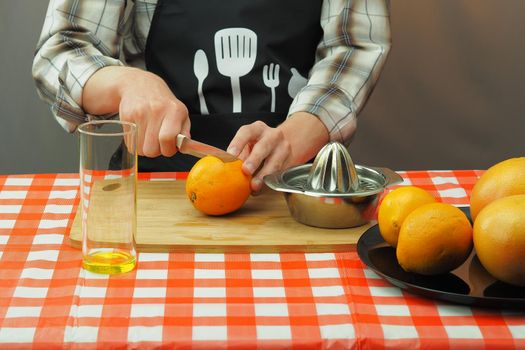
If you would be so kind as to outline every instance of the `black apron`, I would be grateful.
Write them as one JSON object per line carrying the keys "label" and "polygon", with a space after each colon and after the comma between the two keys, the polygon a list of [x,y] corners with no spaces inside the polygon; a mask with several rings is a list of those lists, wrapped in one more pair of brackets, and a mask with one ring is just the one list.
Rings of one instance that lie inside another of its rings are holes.
{"label": "black apron", "polygon": [[[322,0],[159,0],[152,21],[145,52],[146,68],[164,79],[176,97],[186,105],[190,114],[191,128],[190,132],[193,139],[225,149],[241,126],[259,120],[274,128],[283,122],[294,96],[306,83],[306,78],[314,62],[316,48],[322,37],[320,22]],[[178,153],[174,157],[139,158],[139,171],[188,171],[198,159],[194,157]]]}

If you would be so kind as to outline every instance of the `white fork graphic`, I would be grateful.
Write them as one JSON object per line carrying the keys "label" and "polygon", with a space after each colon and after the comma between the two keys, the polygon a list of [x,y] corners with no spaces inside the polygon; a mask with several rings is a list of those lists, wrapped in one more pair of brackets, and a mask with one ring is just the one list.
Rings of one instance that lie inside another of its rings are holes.
{"label": "white fork graphic", "polygon": [[271,112],[275,112],[275,106],[276,102],[275,89],[280,83],[279,78],[279,71],[280,67],[279,64],[270,63],[270,65],[265,65],[263,68],[263,81],[266,86],[271,89]]}
{"label": "white fork graphic", "polygon": [[220,74],[231,78],[233,101],[233,113],[241,112],[242,106],[239,78],[249,73],[252,69],[254,65],[256,57],[257,41],[257,37],[256,33],[249,29],[245,28],[226,28],[216,32],[214,38],[214,42],[217,67]]}

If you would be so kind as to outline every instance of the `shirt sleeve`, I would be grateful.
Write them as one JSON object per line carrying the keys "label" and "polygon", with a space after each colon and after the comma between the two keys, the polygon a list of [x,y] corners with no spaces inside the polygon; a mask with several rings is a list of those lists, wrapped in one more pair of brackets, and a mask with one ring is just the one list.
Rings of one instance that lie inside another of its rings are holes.
{"label": "shirt sleeve", "polygon": [[108,66],[123,65],[119,59],[120,39],[120,30],[124,16],[126,0],[51,0],[46,15],[43,27],[34,58],[32,72],[39,96],[51,105],[51,109],[55,117],[62,127],[72,133],[77,126],[89,119],[82,107],[82,92],[87,81],[98,69]]}
{"label": "shirt sleeve", "polygon": [[322,10],[321,25],[324,33],[316,53],[316,61],[309,75],[308,83],[295,97],[289,111],[289,116],[300,111],[307,112],[317,116],[324,123],[328,130],[332,141],[338,141],[348,145],[352,136],[355,131],[357,114],[363,107],[375,84],[386,59],[391,44],[388,0],[324,0]]}

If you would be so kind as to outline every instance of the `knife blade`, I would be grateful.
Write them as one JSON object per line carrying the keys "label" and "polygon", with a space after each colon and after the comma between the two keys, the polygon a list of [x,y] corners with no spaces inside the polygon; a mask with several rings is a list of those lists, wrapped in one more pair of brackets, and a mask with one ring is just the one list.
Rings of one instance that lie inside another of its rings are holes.
{"label": "knife blade", "polygon": [[220,159],[224,162],[231,162],[239,159],[223,150],[207,144],[193,140],[181,134],[178,134],[176,140],[178,150],[182,153],[191,155],[200,158],[210,155],[214,156]]}

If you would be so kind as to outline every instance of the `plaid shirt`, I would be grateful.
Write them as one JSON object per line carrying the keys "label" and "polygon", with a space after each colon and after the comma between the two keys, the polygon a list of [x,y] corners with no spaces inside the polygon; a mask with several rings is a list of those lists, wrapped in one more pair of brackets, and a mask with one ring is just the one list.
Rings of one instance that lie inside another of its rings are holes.
{"label": "plaid shirt", "polygon": [[[73,132],[80,123],[92,118],[101,118],[86,115],[82,108],[82,90],[90,76],[104,66],[126,65],[144,68],[144,53],[148,34],[157,0],[51,0],[33,63],[33,74],[40,97],[48,102],[55,117],[66,130]],[[363,106],[374,85],[385,62],[390,46],[390,37],[388,0],[324,0],[320,21],[323,31],[323,37],[317,48],[315,63],[309,74],[307,85],[299,92],[290,106],[289,115],[301,110],[318,116],[328,129],[332,140],[347,143],[355,130],[357,114]]]}

